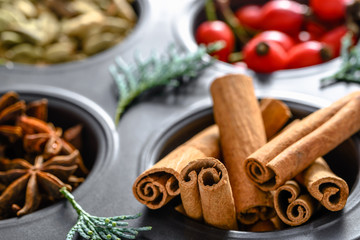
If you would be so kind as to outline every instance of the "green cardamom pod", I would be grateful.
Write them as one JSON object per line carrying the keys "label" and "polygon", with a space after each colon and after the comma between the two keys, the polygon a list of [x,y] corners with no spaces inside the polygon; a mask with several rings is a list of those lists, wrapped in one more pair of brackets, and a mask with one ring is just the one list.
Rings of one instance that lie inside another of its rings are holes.
{"label": "green cardamom pod", "polygon": [[6,50],[5,56],[9,59],[13,61],[25,63],[34,63],[40,58],[41,58],[43,50],[41,47],[35,46],[27,43],[23,43],[15,46],[7,51]]}
{"label": "green cardamom pod", "polygon": [[15,32],[9,31],[4,31],[0,33],[0,41],[1,41],[3,46],[8,47],[10,47],[14,45],[22,43],[24,41],[23,37],[19,34]]}
{"label": "green cardamom pod", "polygon": [[92,55],[106,49],[110,47],[114,44],[116,37],[116,35],[111,33],[106,32],[108,33],[103,33],[95,35],[92,36],[85,40],[83,45],[83,49],[86,54],[91,55]]}
{"label": "green cardamom pod", "polygon": [[102,24],[102,29],[104,32],[123,33],[132,26],[130,24],[127,20],[116,17],[108,17],[110,16],[106,17],[103,26]]}
{"label": "green cardamom pod", "polygon": [[17,8],[20,12],[21,10],[22,14],[29,18],[33,18],[37,16],[38,14],[37,8],[34,5],[31,1],[27,0],[17,0],[16,2],[15,0],[14,7]]}
{"label": "green cardamom pod", "polygon": [[76,46],[74,43],[70,42],[59,42],[47,46],[44,53],[43,58],[48,61],[53,63],[66,61],[70,59],[75,50]]}

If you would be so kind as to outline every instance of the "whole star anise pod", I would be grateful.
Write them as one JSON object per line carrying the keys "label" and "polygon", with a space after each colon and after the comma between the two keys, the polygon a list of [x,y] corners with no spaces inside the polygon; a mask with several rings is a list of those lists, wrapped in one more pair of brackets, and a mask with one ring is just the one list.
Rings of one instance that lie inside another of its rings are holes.
{"label": "whole star anise pod", "polygon": [[58,191],[63,187],[65,187],[71,191],[71,186],[66,183],[78,167],[76,161],[80,153],[76,150],[71,153],[72,154],[61,156],[63,155],[56,156],[44,162],[44,159],[42,155],[36,156],[34,164],[30,164],[26,159],[16,159],[10,160],[4,158],[0,159],[0,164],[4,170],[0,172],[0,182],[8,184],[7,188],[3,191],[0,197],[0,216],[2,217],[12,215],[11,210],[15,211],[17,216],[21,216],[32,212],[38,209],[42,200],[51,201],[61,198],[62,194]]}
{"label": "whole star anise pod", "polygon": [[[44,159],[60,154],[69,154],[75,150],[76,148],[62,137],[62,130],[59,128],[55,128],[52,124],[48,123],[36,118],[27,116],[26,115],[22,115],[18,118],[17,125],[21,127],[23,131],[23,143],[24,149],[28,152],[35,152],[43,155]],[[77,163],[82,174],[84,175],[88,174],[88,170],[83,163],[81,156],[79,155],[77,159]],[[81,130],[80,128],[80,132],[77,128],[73,128],[68,131],[76,131],[79,135]],[[71,136],[75,139],[77,137]],[[64,134],[67,135],[73,135],[71,134]]]}
{"label": "whole star anise pod", "polygon": [[12,122],[16,121],[17,117],[24,113],[26,106],[24,101],[20,100],[18,94],[14,92],[7,92],[7,93],[3,95],[0,99],[0,124],[8,124]]}

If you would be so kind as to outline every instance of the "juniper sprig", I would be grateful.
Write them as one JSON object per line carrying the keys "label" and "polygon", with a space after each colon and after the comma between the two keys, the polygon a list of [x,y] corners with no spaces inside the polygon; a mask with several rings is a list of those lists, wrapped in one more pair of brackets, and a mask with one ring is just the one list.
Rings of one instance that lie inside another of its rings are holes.
{"label": "juniper sprig", "polygon": [[131,239],[135,239],[135,238],[139,231],[146,231],[151,230],[151,226],[141,227],[128,227],[128,223],[124,221],[138,218],[141,214],[131,215],[126,215],[110,217],[99,217],[91,215],[84,210],[82,208],[75,200],[73,195],[64,187],[59,190],[71,204],[76,211],[78,215],[78,219],[75,225],[71,229],[67,235],[66,240],[72,240],[77,231],[82,237],[86,239],[97,240],[105,240],[114,239],[119,240],[122,238]]}
{"label": "juniper sprig", "polygon": [[195,52],[185,53],[180,53],[173,44],[168,49],[166,54],[162,56],[157,56],[153,55],[149,58],[145,60],[141,60],[139,55],[135,55],[135,65],[128,65],[123,59],[119,57],[115,59],[115,63],[108,68],[118,88],[119,96],[115,117],[115,123],[117,124],[126,107],[136,98],[142,93],[152,88],[160,86],[169,86],[178,87],[181,78],[192,78],[198,75],[200,71],[206,68],[213,62],[212,60],[206,61],[203,59],[206,54],[219,50],[224,47],[224,43],[220,41],[206,47],[201,45]]}
{"label": "juniper sprig", "polygon": [[353,36],[350,32],[344,36],[342,40],[341,51],[341,56],[340,54],[341,61],[341,65],[339,70],[334,74],[328,77],[321,79],[321,87],[323,88],[334,84],[340,82],[345,82],[360,83],[360,40],[356,45],[352,46]]}

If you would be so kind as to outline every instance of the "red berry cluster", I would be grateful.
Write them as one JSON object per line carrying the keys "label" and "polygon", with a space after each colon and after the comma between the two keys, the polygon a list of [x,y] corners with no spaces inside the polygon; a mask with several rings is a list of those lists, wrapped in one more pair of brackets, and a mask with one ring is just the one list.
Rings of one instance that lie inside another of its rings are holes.
{"label": "red berry cluster", "polygon": [[[292,0],[273,0],[267,2],[261,6],[249,4],[234,10],[234,14],[240,25],[250,32],[256,32],[248,42],[242,44],[242,52],[243,60],[250,69],[259,72],[267,73],[283,69],[289,69],[300,68],[319,64],[339,56],[341,45],[341,40],[348,30],[345,24],[345,18],[346,6],[351,2],[348,0],[310,0],[308,6]],[[222,20],[215,21],[207,21],[200,24],[196,31],[196,42],[201,43],[208,44],[212,42],[221,40],[226,43],[225,48],[212,54],[223,62],[229,62],[229,55],[235,51],[237,42],[233,30]]]}

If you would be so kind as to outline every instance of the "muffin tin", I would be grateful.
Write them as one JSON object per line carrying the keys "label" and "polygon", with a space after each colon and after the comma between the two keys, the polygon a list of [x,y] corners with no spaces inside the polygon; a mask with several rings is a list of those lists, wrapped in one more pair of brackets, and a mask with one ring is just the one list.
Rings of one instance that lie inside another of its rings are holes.
{"label": "muffin tin", "polygon": [[[352,223],[351,215],[358,214],[360,210],[357,207],[360,201],[359,196],[360,186],[359,181],[360,163],[359,165],[360,136],[357,134],[340,145],[324,157],[333,171],[339,176],[343,178],[349,184],[350,194],[346,206],[340,213],[322,210],[317,213],[306,223],[297,227],[292,227],[277,231],[260,233],[241,231],[228,231],[217,229],[191,219],[176,212],[174,208],[179,202],[175,200],[171,202],[163,209],[150,217],[154,221],[159,218],[167,218],[166,229],[173,229],[178,227],[175,223],[180,223],[184,224],[183,229],[188,235],[180,235],[173,239],[188,239],[187,236],[196,236],[209,239],[284,239],[300,238],[311,239],[314,235],[319,236],[323,239],[348,239],[341,230],[335,234],[332,230],[336,224],[347,225]],[[197,107],[187,111],[169,121],[157,132],[148,139],[147,143],[143,149],[139,164],[139,174],[154,164],[172,150],[206,127],[214,124],[212,105],[208,100],[198,103]],[[304,95],[299,98],[293,98],[291,92],[279,93],[270,96],[278,99],[283,100],[290,108],[294,118],[302,118],[319,108],[326,106],[326,104],[314,104],[313,101],[322,102],[313,97]],[[351,237],[351,239],[359,237],[359,233],[355,230],[347,230],[346,235]],[[159,236],[154,235],[153,239],[160,239]],[[260,98],[265,97],[258,94]]]}
{"label": "muffin tin", "polygon": [[[154,229],[139,234],[137,239],[256,239],[287,238],[302,239],[327,238],[340,239],[360,238],[360,229],[356,226],[360,218],[358,203],[360,192],[358,184],[359,160],[359,148],[357,136],[340,147],[339,151],[349,157],[349,165],[345,172],[339,173],[350,180],[352,188],[348,204],[343,211],[319,216],[308,224],[292,229],[266,233],[254,233],[235,231],[225,231],[213,228],[185,217],[173,210],[175,202],[158,211],[150,210],[136,201],[132,194],[131,186],[138,175],[162,156],[195,132],[212,123],[210,98],[208,88],[215,77],[231,72],[242,72],[252,76],[259,97],[272,96],[285,100],[301,116],[327,104],[354,90],[359,90],[359,85],[342,83],[323,89],[319,89],[319,79],[332,73],[339,67],[339,59],[320,65],[303,69],[280,71],[273,74],[265,75],[239,69],[231,65],[217,61],[192,82],[179,91],[159,95],[155,94],[133,104],[125,113],[117,127],[113,122],[116,105],[115,85],[107,69],[117,55],[131,63],[136,50],[146,57],[152,51],[164,52],[167,45],[173,42],[185,51],[192,51],[197,47],[192,35],[204,2],[194,0],[174,1],[156,0],[158,1],[138,0],[136,4],[139,15],[139,21],[131,35],[121,43],[114,47],[83,61],[40,67],[19,64],[0,66],[0,92],[15,90],[26,99],[45,97],[49,99],[51,112],[55,114],[61,113],[65,120],[83,121],[87,127],[88,143],[92,152],[88,153],[90,161],[91,172],[85,181],[74,192],[74,196],[84,209],[94,215],[103,216],[142,213],[140,218],[128,222],[133,226],[151,225]],[[26,216],[0,221],[1,239],[22,239],[65,239],[67,233],[76,221],[77,214],[65,200]]]}
{"label": "muffin tin", "polygon": [[[1,94],[11,90],[17,92],[21,98],[27,102],[44,98],[48,100],[48,121],[59,127],[66,129],[76,124],[83,123],[82,138],[82,147],[81,154],[84,160],[86,167],[90,169],[90,173],[86,178],[85,182],[73,191],[80,196],[88,193],[88,188],[98,181],[101,175],[110,167],[116,156],[118,147],[118,137],[112,120],[97,104],[86,98],[71,91],[52,87],[45,87],[41,85],[16,85],[9,87],[1,88]],[[14,227],[21,225],[24,230],[33,228],[28,227],[39,221],[48,221],[50,224],[55,217],[61,210],[61,201],[52,205],[20,218],[12,218],[0,221],[0,226],[1,232],[7,236],[6,232],[12,228],[14,232]],[[8,235],[10,239],[14,235]]]}

